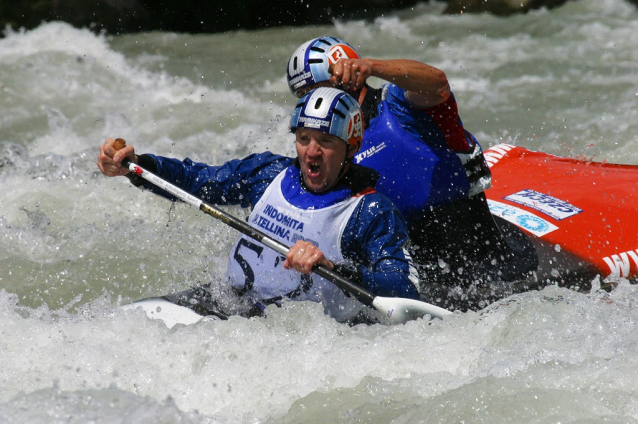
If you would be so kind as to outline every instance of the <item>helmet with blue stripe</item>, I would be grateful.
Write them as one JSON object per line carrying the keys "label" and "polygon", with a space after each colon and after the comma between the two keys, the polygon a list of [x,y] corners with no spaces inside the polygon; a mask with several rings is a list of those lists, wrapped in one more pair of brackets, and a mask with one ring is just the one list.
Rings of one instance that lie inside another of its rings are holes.
{"label": "helmet with blue stripe", "polygon": [[287,70],[287,79],[290,90],[296,97],[301,97],[304,88],[312,87],[313,85],[329,80],[331,76],[329,69],[330,65],[336,63],[340,58],[359,59],[360,57],[354,48],[344,41],[338,38],[332,37],[321,37],[310,40],[298,47],[289,60]]}
{"label": "helmet with blue stripe", "polygon": [[349,94],[341,90],[333,88],[322,87],[311,91],[301,98],[294,109],[290,124],[290,131],[294,133],[299,128],[313,129],[328,134],[336,136],[351,146],[359,148],[363,137],[363,113],[357,101]]}

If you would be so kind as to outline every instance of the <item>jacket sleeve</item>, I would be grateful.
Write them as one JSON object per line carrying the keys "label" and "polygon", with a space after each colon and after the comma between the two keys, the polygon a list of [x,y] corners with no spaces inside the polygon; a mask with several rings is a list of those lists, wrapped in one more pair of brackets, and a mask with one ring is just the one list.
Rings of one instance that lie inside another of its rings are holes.
{"label": "jacket sleeve", "polygon": [[[266,152],[259,154],[253,154],[241,159],[235,159],[218,166],[213,166],[202,163],[194,162],[188,158],[183,161],[149,154],[140,156],[140,166],[145,167],[142,161],[147,163],[147,169],[188,192],[212,204],[225,205],[240,205],[245,208],[252,208],[264,192],[267,187],[278,174],[293,163],[293,159]],[[174,197],[146,182],[144,188],[174,200]]]}
{"label": "jacket sleeve", "polygon": [[[343,274],[376,296],[397,297],[420,299],[418,288],[418,274],[414,266],[412,259],[405,248],[408,241],[407,227],[403,217],[389,199],[379,194],[370,194],[364,196],[359,206],[346,225],[341,246],[344,257],[351,263],[346,267],[352,269],[352,265],[356,268],[356,272],[343,272]],[[343,271],[343,266],[337,269]]]}
{"label": "jacket sleeve", "polygon": [[468,152],[474,145],[467,135],[459,115],[457,104],[453,92],[445,102],[432,107],[422,108],[414,106],[405,98],[405,90],[393,84],[385,85],[387,104],[392,114],[396,117],[403,129],[411,133],[417,137],[421,137],[425,142],[433,147],[448,148],[456,152]]}

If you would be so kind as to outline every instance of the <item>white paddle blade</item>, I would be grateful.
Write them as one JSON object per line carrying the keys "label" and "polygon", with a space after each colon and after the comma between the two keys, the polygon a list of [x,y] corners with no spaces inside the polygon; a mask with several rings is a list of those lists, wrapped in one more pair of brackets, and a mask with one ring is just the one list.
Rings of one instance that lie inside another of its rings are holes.
{"label": "white paddle blade", "polygon": [[142,308],[145,312],[148,318],[162,320],[169,329],[178,324],[189,325],[200,321],[203,317],[192,310],[172,303],[162,298],[149,298],[141,300],[129,304],[121,306],[122,309],[127,310],[135,308]]}
{"label": "white paddle blade", "polygon": [[371,304],[379,311],[383,313],[392,324],[400,324],[429,315],[434,318],[442,318],[447,315],[451,315],[452,312],[434,305],[412,299],[384,297],[376,296]]}

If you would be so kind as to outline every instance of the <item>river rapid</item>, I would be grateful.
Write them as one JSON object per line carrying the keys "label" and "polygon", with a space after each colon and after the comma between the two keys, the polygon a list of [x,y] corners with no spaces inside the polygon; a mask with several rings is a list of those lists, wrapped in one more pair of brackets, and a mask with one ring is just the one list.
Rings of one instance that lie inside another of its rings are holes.
{"label": "river rapid", "polygon": [[[7,32],[0,42],[0,421],[4,423],[427,423],[552,423],[638,423],[638,364],[637,287],[622,281],[613,292],[578,293],[553,286],[505,299],[478,312],[456,313],[441,321],[416,320],[400,326],[349,326],[335,322],[313,303],[290,303],[268,311],[268,318],[209,321],[170,329],[140,312],[119,310],[122,303],[185,289],[201,282],[223,283],[228,252],[238,233],[189,206],[170,202],[134,188],[124,178],[104,178],[95,165],[98,147],[106,137],[123,137],[138,150],[215,164],[264,150],[293,155],[293,137],[285,131],[294,102],[283,74],[288,57],[301,42],[326,34],[344,37],[365,56],[380,58],[412,58],[437,66],[447,73],[466,127],[487,147],[504,142],[563,156],[638,165],[638,11],[622,0],[579,0],[553,10],[503,18],[486,15],[443,16],[440,5],[428,3],[371,21],[340,21],[325,27],[290,27],[205,35],[146,33],[122,36],[98,35],[54,21],[27,32]],[[225,208],[238,216],[247,216],[238,208]]]}

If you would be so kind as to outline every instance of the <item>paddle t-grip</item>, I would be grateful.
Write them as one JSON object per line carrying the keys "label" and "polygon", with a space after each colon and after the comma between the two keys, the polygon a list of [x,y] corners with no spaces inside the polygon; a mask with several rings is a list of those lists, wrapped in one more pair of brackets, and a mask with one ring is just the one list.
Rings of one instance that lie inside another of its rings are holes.
{"label": "paddle t-grip", "polygon": [[[126,146],[126,142],[124,139],[120,138],[116,138],[113,144],[113,147],[117,152]],[[126,158],[124,158],[121,162],[122,166],[127,167],[130,163],[130,161]]]}
{"label": "paddle t-grip", "polygon": [[126,146],[126,142],[124,139],[120,138],[116,138],[113,144],[113,148],[117,151],[121,150],[122,148]]}

